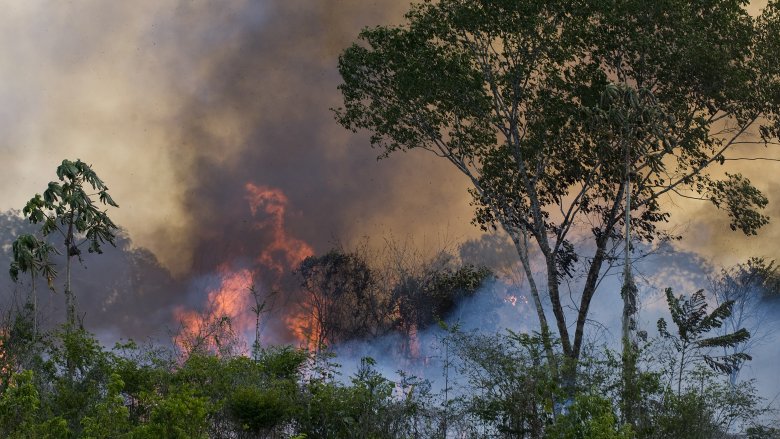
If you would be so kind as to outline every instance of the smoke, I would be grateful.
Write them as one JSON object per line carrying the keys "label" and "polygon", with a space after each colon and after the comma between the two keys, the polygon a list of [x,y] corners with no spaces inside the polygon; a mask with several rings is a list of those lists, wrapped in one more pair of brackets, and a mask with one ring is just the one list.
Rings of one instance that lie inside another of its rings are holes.
{"label": "smoke", "polygon": [[[0,209],[18,208],[53,177],[54,168],[62,158],[80,158],[93,165],[122,207],[111,215],[127,229],[135,244],[149,249],[177,276],[205,273],[216,268],[235,246],[245,242],[240,224],[247,220],[243,186],[248,182],[282,189],[298,212],[289,225],[295,233],[320,250],[335,238],[350,242],[379,229],[402,230],[416,236],[437,233],[443,228],[455,229],[457,234],[471,234],[465,182],[446,165],[424,154],[415,155],[415,167],[402,156],[377,164],[365,136],[354,136],[336,124],[328,108],[339,105],[337,63],[338,53],[355,39],[361,26],[399,22],[408,4],[397,0],[308,2],[303,0],[280,2],[143,1],[126,3],[82,2],[75,4],[36,1],[6,4],[0,23],[0,96],[6,104],[0,115],[0,153],[10,158],[0,178]],[[405,213],[426,211],[425,217]]]}
{"label": "smoke", "polygon": [[493,278],[486,281],[474,295],[464,298],[450,314],[439,324],[432,325],[415,332],[408,338],[396,331],[374,339],[350,341],[333,346],[342,375],[346,377],[354,375],[361,363],[361,358],[370,357],[376,361],[376,369],[387,377],[399,382],[401,370],[405,374],[428,380],[432,383],[435,393],[443,389],[443,372],[445,363],[451,366],[450,379],[458,376],[453,366],[457,361],[454,349],[448,352],[446,345],[451,337],[450,330],[468,334],[505,334],[507,330],[530,333],[535,329],[538,323],[534,312],[528,302],[524,291],[516,284],[508,279]]}

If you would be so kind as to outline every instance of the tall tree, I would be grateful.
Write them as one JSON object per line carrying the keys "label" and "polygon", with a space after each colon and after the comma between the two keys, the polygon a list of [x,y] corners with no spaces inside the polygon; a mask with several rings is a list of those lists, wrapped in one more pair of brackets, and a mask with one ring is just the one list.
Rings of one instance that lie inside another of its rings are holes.
{"label": "tall tree", "polygon": [[[708,200],[729,214],[732,229],[753,235],[769,219],[760,213],[768,200],[741,174],[728,174],[720,180],[708,170],[723,164],[730,149],[746,143],[777,144],[780,107],[780,73],[778,69],[778,1],[772,0],[758,19],[745,12],[745,0],[660,1],[620,0],[587,1],[444,0],[412,6],[405,25],[367,28],[339,59],[344,107],[335,110],[337,121],[350,130],[370,130],[372,145],[382,149],[382,157],[399,150],[424,149],[448,161],[469,178],[477,210],[475,220],[482,228],[501,227],[512,237],[525,271],[550,361],[554,358],[546,311],[551,309],[566,361],[565,379],[572,389],[590,307],[600,281],[623,250],[624,194],[630,189],[632,238],[646,242],[671,236],[658,226],[669,220],[670,214],[661,197],[677,195]],[[581,278],[578,296],[573,294],[570,315],[560,285]],[[528,254],[532,247],[542,255],[542,276],[536,277]]]}
{"label": "tall tree", "polygon": [[[88,253],[102,253],[101,245],[107,242],[114,246],[117,227],[104,211],[100,209],[100,205],[118,207],[108,193],[108,188],[89,165],[79,160],[74,161],[64,160],[55,172],[60,182],[50,182],[43,195],[37,194],[24,206],[23,213],[33,224],[43,223],[41,230],[44,237],[56,232],[63,240],[66,264],[64,291],[66,302],[66,322],[69,328],[74,328],[76,321],[76,301],[71,285],[72,257],[82,258],[82,245],[87,244]],[[90,186],[95,193],[86,192]]]}

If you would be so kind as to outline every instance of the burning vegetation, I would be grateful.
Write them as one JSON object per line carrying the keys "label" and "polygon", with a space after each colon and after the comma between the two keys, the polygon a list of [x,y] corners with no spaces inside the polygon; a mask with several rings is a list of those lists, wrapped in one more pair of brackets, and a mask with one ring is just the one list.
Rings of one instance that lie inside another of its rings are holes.
{"label": "burning vegetation", "polygon": [[[353,251],[335,248],[320,256],[315,256],[311,247],[303,241],[291,236],[285,227],[288,199],[281,190],[249,183],[245,187],[250,210],[255,221],[252,226],[270,236],[269,242],[251,262],[251,268],[231,269],[231,262],[224,262],[216,271],[218,286],[206,292],[203,302],[195,310],[179,306],[174,309],[174,316],[180,327],[173,339],[182,352],[217,353],[247,353],[246,342],[267,319],[281,319],[297,344],[314,352],[348,342],[369,340],[395,333],[404,335],[398,347],[400,356],[419,356],[417,333],[449,317],[461,301],[476,294],[493,275],[489,269],[461,263],[448,251],[441,251],[429,260],[414,252],[389,243],[383,253],[373,252],[365,245]],[[251,289],[259,292],[263,304],[268,305],[260,322],[253,315]],[[287,282],[288,289],[281,292],[284,302],[263,292],[280,292],[285,276],[293,278],[293,283]]]}

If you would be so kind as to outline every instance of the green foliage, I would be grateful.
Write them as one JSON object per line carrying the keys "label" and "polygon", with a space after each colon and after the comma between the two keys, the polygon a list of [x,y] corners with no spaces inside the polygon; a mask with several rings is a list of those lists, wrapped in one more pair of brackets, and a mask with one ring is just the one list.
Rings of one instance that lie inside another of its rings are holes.
{"label": "green foliage", "polygon": [[313,380],[307,383],[303,397],[304,408],[298,421],[299,430],[308,437],[336,438],[347,437],[358,437],[375,439],[399,437],[406,420],[397,412],[404,407],[399,407],[392,397],[393,383],[380,375],[373,369],[374,361],[369,358],[363,358],[358,373],[353,377],[351,386],[342,386],[326,380]]}
{"label": "green foliage", "polygon": [[596,395],[578,395],[566,413],[558,418],[555,423],[547,432],[544,438],[555,439],[630,439],[634,437],[630,426],[620,426],[617,417],[613,411],[612,402]]}
{"label": "green foliage", "polygon": [[295,402],[296,391],[294,382],[288,381],[278,381],[268,388],[246,387],[235,390],[230,396],[227,402],[227,411],[230,415],[243,430],[257,434],[272,430],[277,426],[284,425],[293,419],[297,408]]}
{"label": "green foliage", "polygon": [[84,417],[81,422],[83,428],[82,433],[82,437],[86,439],[109,439],[122,437],[130,431],[131,427],[129,419],[129,411],[125,404],[124,398],[121,393],[125,384],[117,373],[111,373],[107,384],[106,395],[103,400],[94,406],[93,413]]}
{"label": "green foliage", "polygon": [[758,229],[768,223],[768,217],[759,213],[755,207],[762,208],[767,207],[768,199],[760,191],[753,186],[748,179],[739,174],[732,174],[726,173],[726,179],[722,181],[716,181],[711,184],[711,200],[716,207],[725,207],[731,220],[729,227],[733,230],[740,230],[749,235],[756,235]]}
{"label": "green foliage", "polygon": [[[105,411],[112,407],[112,401],[104,401],[104,397],[108,392],[112,364],[112,358],[92,335],[83,330],[73,330],[67,327],[54,333],[47,352],[47,362],[43,364],[40,372],[42,380],[51,384],[53,387],[42,401],[47,410],[65,419],[68,423],[68,429],[79,435],[83,429],[82,420],[86,417],[95,415],[99,405],[106,404]],[[118,381],[112,384],[116,388]]]}
{"label": "green foliage", "polygon": [[[396,383],[377,373],[375,360],[364,358],[358,371],[347,380],[338,380],[335,365],[304,351],[286,347],[265,349],[257,358],[192,355],[181,363],[171,361],[165,352],[146,350],[129,341],[111,352],[105,350],[87,332],[64,330],[42,336],[42,341],[33,345],[42,361],[29,363],[31,368],[11,375],[9,383],[0,392],[0,436],[12,438],[210,438],[299,437],[424,438],[451,435],[468,437],[567,438],[632,438],[633,431],[619,422],[617,391],[620,366],[614,353],[599,359],[586,354],[578,394],[570,401],[546,362],[543,342],[539,334],[510,334],[494,336],[461,333],[456,328],[449,331],[447,345],[454,355],[446,360],[460,371],[469,384],[453,379],[446,384],[450,396],[430,393],[430,383],[405,375]],[[639,373],[641,424],[635,437],[646,438],[708,437],[748,425],[756,431],[771,431],[750,422],[765,414],[751,382],[730,386],[708,369],[700,368],[687,375],[683,392],[674,392],[660,387],[657,373]],[[556,414],[553,409],[557,406],[566,408]]]}
{"label": "green foliage", "polygon": [[456,333],[453,340],[456,352],[463,361],[460,370],[467,377],[472,390],[464,401],[468,411],[480,422],[489,424],[500,433],[514,437],[540,437],[548,423],[552,421],[554,406],[564,398],[559,383],[555,380],[551,369],[545,362],[543,343],[539,335],[517,334],[491,336]]}
{"label": "green foliage", "polygon": [[42,197],[38,194],[27,203],[23,210],[24,215],[33,223],[42,223],[44,237],[58,229],[66,238],[66,256],[80,256],[79,243],[75,242],[76,234],[83,234],[89,244],[88,252],[102,253],[101,245],[107,242],[114,245],[116,226],[105,213],[99,209],[92,195],[87,192],[87,185],[96,191],[99,203],[109,206],[118,207],[108,193],[108,188],[90,167],[80,160],[73,161],[64,160],[55,173],[62,183],[50,182]]}
{"label": "green foliage", "polygon": [[151,407],[148,422],[139,427],[132,437],[143,438],[159,438],[163,437],[172,439],[207,438],[207,431],[208,399],[204,397],[199,397],[191,387],[186,385],[169,388],[166,395],[146,394],[145,403]]}
{"label": "green foliage", "polygon": [[731,373],[745,361],[752,359],[748,354],[741,352],[716,356],[707,353],[710,348],[733,347],[751,338],[749,332],[743,328],[723,335],[707,336],[712,330],[721,327],[724,319],[730,316],[734,301],[725,302],[716,307],[712,312],[707,313],[707,303],[702,289],[697,291],[689,299],[683,296],[675,297],[671,288],[666,288],[666,297],[672,320],[678,328],[675,334],[669,333],[666,321],[662,318],[658,320],[658,330],[662,338],[670,341],[680,358],[677,363],[678,385],[678,394],[681,389],[682,376],[690,365],[702,360],[713,369],[726,374]]}
{"label": "green foliage", "polygon": [[43,362],[41,351],[44,346],[44,341],[40,335],[35,329],[34,318],[34,310],[28,303],[23,308],[8,316],[6,321],[0,327],[0,393],[10,384],[13,375],[19,371],[37,367]]}
{"label": "green foliage", "polygon": [[260,366],[265,376],[272,379],[287,380],[296,380],[308,359],[306,352],[289,346],[280,347],[267,349],[262,351],[260,357]]}
{"label": "green foliage", "polygon": [[[71,289],[71,257],[77,257],[81,260],[81,245],[88,243],[88,253],[102,253],[102,245],[106,243],[115,245],[117,227],[99,205],[119,207],[108,193],[108,188],[90,167],[80,160],[72,161],[64,159],[56,171],[59,182],[50,182],[43,195],[37,194],[27,202],[22,212],[29,221],[34,224],[42,223],[41,232],[45,238],[55,232],[64,239],[64,252],[66,259],[66,275],[64,292],[66,300],[66,321],[70,327],[74,327],[76,322],[75,298]],[[51,288],[53,278],[56,273],[48,262],[48,254],[54,251],[53,247],[33,237],[27,237],[19,246],[19,258],[15,258],[10,271],[14,277],[21,271],[30,271],[34,276],[38,270],[47,278]],[[87,192],[89,186],[97,193],[93,194]]]}
{"label": "green foliage", "polygon": [[50,255],[57,252],[55,248],[46,242],[39,239],[33,235],[29,234],[22,234],[12,243],[12,261],[9,272],[13,281],[18,281],[19,273],[29,273],[34,277],[40,274],[46,279],[49,287],[53,289],[53,281],[57,274],[53,265],[49,260]]}
{"label": "green foliage", "polygon": [[[748,15],[745,0],[672,1],[536,1],[440,0],[413,5],[403,25],[365,28],[339,58],[343,107],[335,109],[335,119],[349,131],[369,130],[371,145],[380,149],[380,158],[400,150],[423,149],[445,159],[469,179],[476,209],[474,222],[484,228],[502,228],[511,236],[529,278],[535,273],[527,256],[530,245],[544,260],[539,279],[528,279],[540,321],[546,322],[545,309],[552,310],[564,354],[575,364],[580,358],[590,306],[606,263],[616,256],[624,220],[625,181],[630,174],[633,238],[646,242],[675,237],[661,228],[672,212],[658,200],[672,194],[708,200],[728,213],[731,228],[752,235],[766,223],[766,198],[743,176],[731,173],[722,180],[708,170],[725,163],[726,154],[738,143],[776,143],[780,125],[780,88],[777,2],[772,2],[758,19]],[[576,323],[572,325],[559,284],[584,278],[575,301]],[[748,136],[757,128],[761,141]],[[577,255],[586,253],[594,255],[582,261]]]}
{"label": "green foliage", "polygon": [[10,439],[39,438],[67,438],[69,434],[66,421],[59,416],[45,417],[41,411],[39,393],[34,384],[32,371],[25,371],[12,377],[11,382],[0,397],[0,432],[2,436]]}
{"label": "green foliage", "polygon": [[691,391],[680,394],[668,393],[664,399],[662,408],[659,414],[654,420],[655,424],[652,437],[663,438],[678,438],[705,439],[716,437],[720,430],[712,421],[712,411],[710,403],[695,392]]}

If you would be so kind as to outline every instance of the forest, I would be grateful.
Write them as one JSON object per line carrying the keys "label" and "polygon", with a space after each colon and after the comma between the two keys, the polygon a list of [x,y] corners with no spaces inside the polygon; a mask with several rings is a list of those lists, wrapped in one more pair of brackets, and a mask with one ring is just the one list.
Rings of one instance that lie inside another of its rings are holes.
{"label": "forest", "polygon": [[[249,181],[233,196],[245,203],[242,213],[220,212],[239,238],[195,253],[204,260],[225,248],[243,256],[208,268],[211,277],[192,272],[185,288],[148,251],[133,246],[126,232],[112,218],[124,203],[106,183],[123,177],[104,173],[82,159],[64,159],[23,205],[2,214],[2,255],[10,281],[0,322],[0,437],[27,438],[780,438],[777,395],[766,395],[770,384],[749,376],[750,364],[777,351],[775,332],[780,320],[780,268],[771,255],[757,254],[730,266],[713,267],[682,248],[694,236],[671,226],[680,203],[708,203],[737,241],[757,238],[769,224],[770,186],[754,183],[737,167],[741,161],[775,161],[768,152],[780,144],[780,1],[770,0],[757,15],[748,13],[746,0],[636,1],[427,0],[410,6],[402,24],[367,27],[338,55],[339,103],[330,110],[341,130],[364,138],[379,156],[378,169],[393,159],[412,169],[419,154],[429,154],[468,181],[474,227],[485,233],[479,239],[424,246],[377,235],[357,243],[313,247],[289,231],[296,214],[283,190]],[[90,330],[96,319],[115,320],[138,334],[151,334],[143,327],[164,320],[176,322],[166,339],[130,339],[121,334]],[[152,304],[131,323],[135,301]],[[199,289],[207,304],[193,305],[191,290]],[[704,274],[686,278],[685,263]]]}

